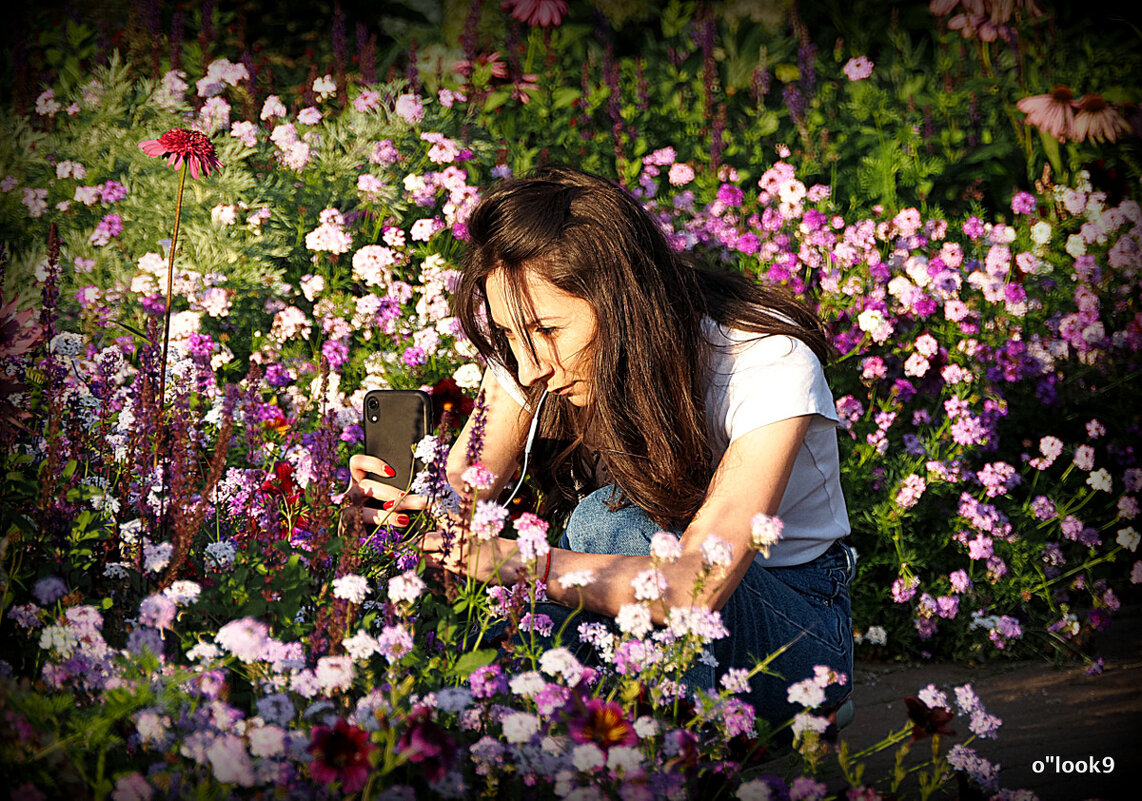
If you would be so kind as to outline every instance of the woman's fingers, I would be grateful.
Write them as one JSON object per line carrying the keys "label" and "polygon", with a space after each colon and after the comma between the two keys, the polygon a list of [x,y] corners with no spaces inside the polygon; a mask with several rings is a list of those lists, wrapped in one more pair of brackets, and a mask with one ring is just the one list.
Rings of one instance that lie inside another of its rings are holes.
{"label": "woman's fingers", "polygon": [[376,457],[364,454],[352,455],[349,462],[350,473],[353,481],[359,482],[370,473],[386,478],[390,478],[396,475],[395,470],[383,460]]}
{"label": "woman's fingers", "polygon": [[383,525],[403,528],[409,525],[412,519],[411,514],[390,509],[375,508],[366,506],[357,506],[347,510],[346,514],[352,515],[359,513],[362,524],[368,527],[374,527]]}

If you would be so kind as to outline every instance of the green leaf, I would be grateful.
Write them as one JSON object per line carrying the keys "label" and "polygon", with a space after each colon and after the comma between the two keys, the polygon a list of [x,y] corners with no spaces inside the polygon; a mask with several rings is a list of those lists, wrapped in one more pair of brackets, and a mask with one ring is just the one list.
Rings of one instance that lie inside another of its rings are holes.
{"label": "green leaf", "polygon": [[1052,136],[1046,133],[1043,129],[1039,129],[1040,140],[1046,155],[1056,175],[1060,175],[1064,174],[1059,145],[1059,142]]}
{"label": "green leaf", "polygon": [[502,89],[492,92],[487,98],[484,107],[484,112],[489,112],[494,110],[504,104],[511,96],[510,91]]}
{"label": "green leaf", "polygon": [[774,66],[774,73],[776,78],[783,83],[790,83],[800,78],[800,70],[796,64],[786,63],[781,63]]}
{"label": "green leaf", "polygon": [[555,109],[563,108],[571,105],[574,101],[580,97],[581,93],[579,89],[564,87],[554,91],[552,95],[552,108]]}
{"label": "green leaf", "polygon": [[460,678],[465,678],[475,670],[491,663],[498,653],[496,649],[478,649],[478,650],[466,652],[457,660],[449,671],[450,675]]}

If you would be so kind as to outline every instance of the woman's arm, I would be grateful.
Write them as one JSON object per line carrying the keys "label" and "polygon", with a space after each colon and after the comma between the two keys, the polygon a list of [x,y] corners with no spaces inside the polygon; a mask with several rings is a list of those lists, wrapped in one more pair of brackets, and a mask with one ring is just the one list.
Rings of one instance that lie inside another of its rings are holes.
{"label": "woman's arm", "polygon": [[[654,622],[662,624],[670,607],[696,605],[720,610],[740,583],[755,556],[750,546],[752,517],[758,513],[776,514],[812,415],[803,415],[763,426],[738,438],[730,445],[715,472],[707,498],[681,537],[682,558],[660,568],[668,584],[661,603],[651,604]],[[553,548],[547,590],[550,599],[569,606],[578,606],[581,594],[584,608],[613,618],[624,604],[636,602],[631,580],[652,566],[650,557],[583,553]],[[476,580],[511,584],[524,568],[513,540],[497,538],[487,543],[470,542],[472,548],[479,547],[480,558],[467,560],[476,570]],[[702,545],[710,534],[718,537],[732,547],[732,561],[722,577],[712,577],[696,599],[693,595],[694,584],[703,571]],[[591,570],[595,580],[585,588],[563,588],[558,578],[580,570]],[[442,566],[463,573],[468,569],[453,558]],[[498,572],[493,569],[491,555],[500,567]]]}
{"label": "woman's arm", "polygon": [[[484,393],[485,413],[484,433],[478,462],[498,477],[493,487],[479,493],[479,497],[495,499],[512,477],[523,449],[531,416],[501,385],[490,369],[485,371],[480,388]],[[451,448],[446,467],[449,482],[459,493],[465,491],[461,475],[470,465],[466,456],[469,442],[471,441],[475,415],[471,415]]]}

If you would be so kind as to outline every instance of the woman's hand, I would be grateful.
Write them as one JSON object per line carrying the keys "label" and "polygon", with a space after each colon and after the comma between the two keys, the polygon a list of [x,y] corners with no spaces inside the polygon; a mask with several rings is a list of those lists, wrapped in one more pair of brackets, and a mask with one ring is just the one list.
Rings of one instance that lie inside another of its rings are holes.
{"label": "woman's hand", "polygon": [[[351,456],[349,463],[350,482],[343,496],[345,502],[352,504],[361,504],[361,521],[369,526],[387,525],[405,528],[409,523],[413,512],[425,509],[426,499],[421,495],[408,494],[388,484],[368,478],[368,474],[383,476],[396,475],[391,466],[379,458],[362,454]],[[363,505],[366,499],[375,499],[381,502],[382,508]]]}
{"label": "woman's hand", "polygon": [[429,566],[445,570],[481,583],[502,584],[513,584],[523,566],[514,541],[499,537],[484,541],[458,527],[454,527],[446,548],[444,532],[437,530],[425,534],[421,542],[421,549]]}

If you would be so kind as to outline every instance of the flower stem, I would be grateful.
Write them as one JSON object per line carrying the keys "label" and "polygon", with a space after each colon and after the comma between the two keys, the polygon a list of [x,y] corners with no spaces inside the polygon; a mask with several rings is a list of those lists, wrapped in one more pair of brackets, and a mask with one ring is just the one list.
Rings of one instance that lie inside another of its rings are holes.
{"label": "flower stem", "polygon": [[[165,409],[165,389],[169,343],[169,334],[173,294],[173,275],[176,249],[179,230],[184,186],[190,160],[186,158],[180,171],[173,230],[168,257],[168,268],[166,302],[164,317],[163,344],[160,369],[160,379],[159,402]],[[158,456],[158,451],[156,447],[156,463]],[[156,443],[162,438],[156,438]]]}

